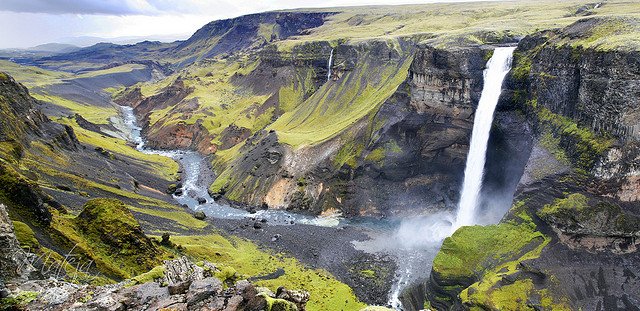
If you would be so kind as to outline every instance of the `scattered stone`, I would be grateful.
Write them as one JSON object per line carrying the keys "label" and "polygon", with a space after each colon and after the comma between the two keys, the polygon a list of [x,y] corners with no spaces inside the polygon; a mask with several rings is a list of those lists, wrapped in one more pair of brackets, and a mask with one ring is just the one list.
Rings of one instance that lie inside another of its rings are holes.
{"label": "scattered stone", "polygon": [[243,301],[244,300],[242,296],[238,295],[234,295],[227,300],[227,307],[224,309],[230,311],[234,310],[238,310]]}
{"label": "scattered stone", "polygon": [[191,280],[186,280],[188,281],[185,281],[168,285],[168,290],[170,295],[174,295],[185,294],[189,288],[192,282]]}
{"label": "scattered stone", "polygon": [[29,261],[27,255],[20,247],[14,233],[14,229],[12,221],[9,218],[4,205],[0,204],[0,249],[2,250],[0,253],[0,280],[6,280],[16,278],[27,278],[30,273],[36,270]]}
{"label": "scattered stone", "polygon": [[167,191],[166,189],[167,194],[174,194],[176,192],[177,188],[178,188],[176,184],[170,184],[167,189]]}
{"label": "scattered stone", "polygon": [[58,305],[64,303],[69,297],[73,293],[78,290],[79,286],[74,284],[68,283],[61,283],[47,288],[44,293],[40,295],[39,299],[40,299],[54,305]]}
{"label": "scattered stone", "polygon": [[272,242],[276,242],[277,241],[281,238],[281,234],[277,234],[273,236],[271,240]]}
{"label": "scattered stone", "polygon": [[183,190],[181,189],[177,189],[173,194],[176,196],[182,196],[183,194]]}
{"label": "scattered stone", "polygon": [[165,269],[165,276],[166,280],[169,285],[176,285],[185,282],[189,282],[189,286],[192,282],[201,280],[205,278],[204,273],[204,269],[196,265],[185,257],[183,257],[173,260],[168,260],[164,261]]}
{"label": "scattered stone", "polygon": [[121,292],[121,295],[127,298],[126,301],[128,306],[140,306],[147,305],[156,301],[164,299],[169,298],[170,294],[168,287],[161,287],[160,284],[154,282],[150,282],[131,287],[126,289]]}
{"label": "scattered stone", "polygon": [[204,300],[209,298],[214,295],[222,294],[223,285],[221,281],[214,277],[209,277],[202,280],[198,280],[193,282],[190,286],[187,295],[187,305],[191,306],[195,305]]}
{"label": "scattered stone", "polygon": [[[215,299],[205,307],[207,307],[206,311],[207,310],[228,310],[226,309],[225,308],[225,303],[226,299],[223,297],[219,297]],[[233,310],[237,310],[235,309],[230,309]]]}
{"label": "scattered stone", "polygon": [[170,238],[170,234],[165,232],[165,233],[162,234],[162,237],[161,244],[167,246],[171,246]]}
{"label": "scattered stone", "polygon": [[257,221],[256,221],[253,226],[254,229],[261,229],[263,228],[263,224],[261,222]]}
{"label": "scattered stone", "polygon": [[151,305],[149,309],[152,310],[187,310],[186,299],[185,295],[171,295],[173,296],[159,300],[155,303]]}
{"label": "scattered stone", "polygon": [[206,217],[205,213],[201,211],[197,211],[194,213],[194,217],[199,220],[204,220]]}
{"label": "scattered stone", "polygon": [[292,302],[296,305],[298,310],[303,311],[305,310],[305,304],[309,301],[310,297],[310,293],[306,291],[292,290],[288,290],[284,287],[280,286],[277,290],[276,294],[276,298],[286,300]]}
{"label": "scattered stone", "polygon": [[93,308],[99,310],[113,311],[122,310],[126,309],[124,305],[120,302],[124,300],[124,297],[112,292],[107,292],[91,300],[87,305],[89,308]]}
{"label": "scattered stone", "polygon": [[198,196],[197,200],[200,205],[207,203],[207,200],[205,198],[199,197]]}

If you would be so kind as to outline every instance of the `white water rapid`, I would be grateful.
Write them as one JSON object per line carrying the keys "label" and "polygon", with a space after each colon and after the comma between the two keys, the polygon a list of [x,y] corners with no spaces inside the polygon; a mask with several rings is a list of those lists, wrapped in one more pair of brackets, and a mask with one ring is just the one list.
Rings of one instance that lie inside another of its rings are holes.
{"label": "white water rapid", "polygon": [[330,81],[332,72],[331,71],[332,61],[334,49],[332,47],[330,54],[330,56],[328,62],[328,67],[327,82]]}
{"label": "white water rapid", "polygon": [[479,202],[485,163],[486,159],[486,152],[495,109],[499,99],[504,78],[511,68],[512,56],[515,47],[500,47],[495,49],[494,54],[488,62],[484,74],[484,86],[478,106],[475,112],[474,123],[469,152],[467,158],[464,176],[464,181],[456,219],[452,229],[453,231],[462,226],[475,224],[476,215],[476,208]]}
{"label": "white water rapid", "polygon": [[[135,144],[138,151],[148,154],[154,154],[169,157],[179,162],[183,170],[182,178],[183,182],[182,194],[173,196],[178,203],[186,205],[194,211],[203,211],[207,216],[216,218],[237,219],[256,217],[268,219],[273,224],[283,225],[296,223],[320,226],[333,227],[338,226],[342,218],[338,215],[332,215],[320,217],[315,217],[291,213],[281,210],[259,210],[255,214],[251,214],[247,211],[222,204],[218,204],[208,193],[207,188],[214,178],[210,169],[204,167],[206,163],[206,158],[195,151],[183,150],[155,150],[146,147],[141,133],[141,129],[132,108],[127,106],[120,106],[122,121],[113,125],[119,128],[126,135],[129,141]],[[199,204],[198,199],[206,199],[206,204]]]}

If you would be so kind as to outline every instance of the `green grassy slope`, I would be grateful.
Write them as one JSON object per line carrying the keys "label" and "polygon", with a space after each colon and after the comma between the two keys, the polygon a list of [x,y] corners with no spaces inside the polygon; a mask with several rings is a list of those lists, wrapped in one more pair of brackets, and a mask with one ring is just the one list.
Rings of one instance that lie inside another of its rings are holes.
{"label": "green grassy slope", "polygon": [[[477,43],[486,42],[492,35],[499,37],[503,35],[522,36],[541,29],[551,29],[566,26],[587,15],[636,17],[640,16],[640,6],[636,1],[624,0],[607,1],[601,7],[594,9],[595,2],[573,0],[567,1],[541,0],[543,1],[515,1],[452,3],[439,3],[420,5],[355,7],[351,8],[328,8],[322,10],[341,13],[329,17],[329,22],[311,31],[309,35],[289,39],[278,43],[284,48],[290,47],[300,42],[318,40],[334,41],[344,39],[357,41],[375,38],[399,37],[421,35],[422,41],[433,43],[455,43],[461,39],[469,43]],[[611,37],[612,44],[624,45],[628,43]],[[580,11],[584,5],[586,10]]]}

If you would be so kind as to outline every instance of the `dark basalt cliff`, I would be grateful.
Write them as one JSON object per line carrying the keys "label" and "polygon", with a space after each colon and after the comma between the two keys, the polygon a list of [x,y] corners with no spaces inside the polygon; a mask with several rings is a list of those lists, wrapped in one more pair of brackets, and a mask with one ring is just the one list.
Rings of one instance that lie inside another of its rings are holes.
{"label": "dark basalt cliff", "polygon": [[[640,111],[637,105],[640,95],[638,52],[621,50],[584,49],[570,40],[580,40],[584,32],[602,21],[596,19],[580,21],[562,30],[545,32],[527,37],[521,41],[515,53],[514,66],[506,82],[496,121],[500,123],[500,115],[508,111],[517,111],[525,119],[533,134],[518,139],[530,139],[530,147],[523,150],[527,161],[517,189],[513,207],[498,225],[486,228],[476,227],[460,230],[446,240],[434,263],[434,267],[426,290],[427,298],[435,309],[464,310],[477,307],[491,310],[510,309],[507,301],[533,309],[636,310],[640,300],[637,240],[640,230],[638,203],[638,163],[640,159],[638,119],[634,118]],[[488,241],[481,237],[483,229],[501,232],[490,243],[516,246],[507,252],[492,253],[491,246],[477,247]],[[466,259],[470,265],[477,264],[470,274],[452,264],[452,258]],[[498,131],[494,128],[492,142]]]}
{"label": "dark basalt cliff", "polygon": [[185,64],[200,59],[210,58],[220,54],[241,51],[249,48],[263,45],[276,40],[281,40],[296,35],[300,35],[309,29],[318,27],[324,24],[325,18],[334,13],[267,12],[265,13],[253,14],[231,19],[213,21],[197,31],[187,40],[181,43],[170,51],[171,57],[186,58],[179,64]]}
{"label": "dark basalt cliff", "polygon": [[[426,46],[416,49],[405,50],[401,53],[414,55],[407,77],[396,90],[373,114],[370,120],[360,120],[350,127],[344,134],[313,147],[294,150],[278,141],[275,135],[264,133],[256,135],[239,153],[247,155],[234,163],[235,181],[256,181],[257,187],[246,187],[246,182],[226,184],[219,192],[237,201],[256,206],[264,204],[271,207],[283,206],[290,209],[315,213],[337,210],[348,216],[359,215],[388,215],[413,212],[425,208],[454,208],[461,183],[476,105],[482,89],[482,73],[491,47],[476,47],[445,49]],[[504,197],[503,205],[509,203],[518,178],[505,179],[506,171],[520,175],[527,157],[514,157],[509,155],[530,148],[530,144],[512,138],[530,134],[530,129],[512,109],[504,109],[496,123],[496,133],[493,138],[497,160],[488,162],[502,170],[485,190]],[[340,82],[341,76],[372,58],[391,63],[403,58],[385,44],[367,43],[356,47],[341,45],[336,50],[332,79]],[[306,61],[296,60],[294,64],[321,65],[320,61],[305,57]],[[272,66],[292,66],[270,54]],[[336,160],[345,157],[345,161],[336,166]]]}
{"label": "dark basalt cliff", "polygon": [[27,89],[12,78],[4,73],[0,72],[0,112],[2,116],[0,119],[0,142],[11,143],[17,146],[26,147],[31,139],[36,138],[42,139],[48,141],[56,146],[73,150],[77,148],[77,140],[71,128],[52,122],[36,108],[36,100],[31,97]]}
{"label": "dark basalt cliff", "polygon": [[[347,201],[346,205],[359,209],[361,213],[380,214],[406,212],[408,206],[418,209],[427,208],[451,208],[457,197],[462,178],[475,107],[482,89],[482,74],[489,50],[479,48],[441,49],[425,46],[416,51],[407,79],[393,96],[382,105],[373,122],[383,124],[366,150],[363,164],[355,170],[353,177],[352,199]],[[383,153],[381,158],[375,157],[376,153]]]}

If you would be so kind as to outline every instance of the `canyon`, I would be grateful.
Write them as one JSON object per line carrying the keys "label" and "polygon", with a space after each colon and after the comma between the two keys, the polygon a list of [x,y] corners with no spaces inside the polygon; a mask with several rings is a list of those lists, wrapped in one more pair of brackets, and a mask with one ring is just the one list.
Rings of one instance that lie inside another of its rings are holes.
{"label": "canyon", "polygon": [[[3,300],[21,308],[153,308],[161,302],[179,309],[213,308],[235,310],[276,310],[270,305],[276,300],[291,310],[367,310],[377,304],[401,310],[637,310],[640,303],[638,240],[640,232],[640,44],[638,37],[640,9],[634,1],[576,2],[492,2],[293,10],[261,13],[210,22],[186,40],[171,43],[143,42],[132,45],[101,44],[69,52],[39,57],[17,56],[10,61],[0,60],[0,171],[0,242],[16,256],[0,257]],[[67,294],[56,304],[46,302],[44,291],[23,285],[53,276],[45,267],[53,264],[62,283],[52,286]],[[205,274],[181,275],[190,281],[179,294],[166,294],[174,285],[166,271],[178,263]],[[208,293],[195,303],[191,294],[203,280],[228,289]],[[493,59],[505,60],[504,80],[486,80]],[[487,88],[493,89],[495,111],[478,108]],[[99,305],[104,297],[126,301],[122,304]],[[67,255],[76,254],[81,265],[67,265]],[[483,136],[480,148],[471,145],[477,134]],[[283,296],[281,286],[294,290]]]}

